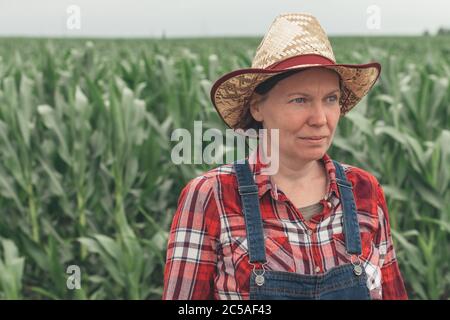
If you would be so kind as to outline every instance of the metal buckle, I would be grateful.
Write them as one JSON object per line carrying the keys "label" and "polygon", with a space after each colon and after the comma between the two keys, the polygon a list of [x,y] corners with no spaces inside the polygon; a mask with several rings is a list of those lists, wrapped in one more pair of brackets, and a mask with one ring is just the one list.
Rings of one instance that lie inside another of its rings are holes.
{"label": "metal buckle", "polygon": [[[363,270],[362,266],[360,265],[362,264],[361,259],[361,255],[357,256],[353,254],[352,256],[351,254],[351,260],[350,258],[351,263],[353,266],[353,270],[355,274],[355,275],[360,276],[362,274]],[[357,258],[357,263],[353,261],[354,256],[355,257]]]}
{"label": "metal buckle", "polygon": [[264,285],[265,280],[264,276],[266,269],[265,271],[264,265],[265,265],[268,263],[266,262],[262,264],[261,265],[262,269],[262,273],[260,274],[258,274],[256,269],[256,265],[250,262],[248,263],[254,266],[252,271],[254,275],[255,273],[255,281],[256,285],[260,286]]}

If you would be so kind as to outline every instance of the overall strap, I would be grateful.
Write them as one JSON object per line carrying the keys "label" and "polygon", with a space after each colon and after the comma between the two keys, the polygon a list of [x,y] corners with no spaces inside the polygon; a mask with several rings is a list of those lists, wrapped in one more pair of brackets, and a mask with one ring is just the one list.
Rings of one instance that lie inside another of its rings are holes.
{"label": "overall strap", "polygon": [[266,261],[264,234],[258,196],[258,188],[254,181],[252,172],[251,171],[247,159],[242,160],[238,160],[233,163],[238,182],[238,189],[241,197],[244,216],[246,225],[247,241],[249,252],[249,259],[250,263],[258,262],[265,263]]}
{"label": "overall strap", "polygon": [[348,180],[346,176],[343,168],[341,164],[337,161],[333,160],[334,165],[336,169],[336,178],[339,189],[340,195],[341,204],[343,209],[343,222],[345,239],[346,249],[348,253],[352,254],[361,255],[361,242],[358,219],[357,217],[356,206],[352,190],[352,184]]}

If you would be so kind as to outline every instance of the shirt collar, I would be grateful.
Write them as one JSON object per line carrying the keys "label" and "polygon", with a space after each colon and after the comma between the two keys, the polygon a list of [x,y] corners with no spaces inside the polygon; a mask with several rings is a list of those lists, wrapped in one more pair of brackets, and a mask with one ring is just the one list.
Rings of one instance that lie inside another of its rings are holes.
{"label": "shirt collar", "polygon": [[[256,184],[258,187],[258,197],[261,198],[264,194],[270,190],[271,195],[274,199],[278,200],[278,193],[276,183],[271,180],[271,176],[266,174],[262,174],[262,168],[269,166],[261,160],[261,155],[259,151],[261,147],[260,147],[259,143],[257,148],[251,152],[247,159]],[[332,201],[332,198],[338,199],[340,198],[339,189],[336,180],[336,170],[331,158],[326,152],[321,159],[325,166],[326,171],[328,178],[329,183],[328,190],[326,196],[326,200]]]}

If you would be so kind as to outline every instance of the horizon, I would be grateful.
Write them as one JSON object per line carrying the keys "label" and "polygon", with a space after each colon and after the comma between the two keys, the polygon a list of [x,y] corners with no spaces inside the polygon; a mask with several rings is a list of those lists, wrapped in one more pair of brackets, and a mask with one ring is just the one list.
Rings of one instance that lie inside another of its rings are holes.
{"label": "horizon", "polygon": [[37,37],[90,38],[167,38],[244,37],[260,37],[264,35],[273,20],[278,14],[288,12],[308,12],[316,16],[327,33],[330,37],[343,36],[419,36],[427,32],[431,35],[435,35],[439,28],[450,29],[448,14],[450,10],[450,3],[437,0],[422,1],[416,0],[398,0],[394,2],[386,0],[347,0],[343,2],[324,0],[313,0],[274,2],[248,1],[230,0],[226,2],[213,2],[206,0],[192,0],[188,2],[180,0],[167,0],[163,2],[136,0],[98,0],[94,2],[86,0],[42,0],[38,2],[30,2],[26,0],[0,0],[0,37],[20,37],[33,38]]}

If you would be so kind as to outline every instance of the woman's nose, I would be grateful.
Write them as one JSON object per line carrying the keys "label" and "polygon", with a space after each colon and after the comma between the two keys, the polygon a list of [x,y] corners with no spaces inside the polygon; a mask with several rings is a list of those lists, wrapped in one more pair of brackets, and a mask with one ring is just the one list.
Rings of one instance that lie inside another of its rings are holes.
{"label": "woman's nose", "polygon": [[327,123],[327,119],[325,110],[325,106],[320,102],[316,102],[311,109],[308,121],[310,125],[323,125]]}

